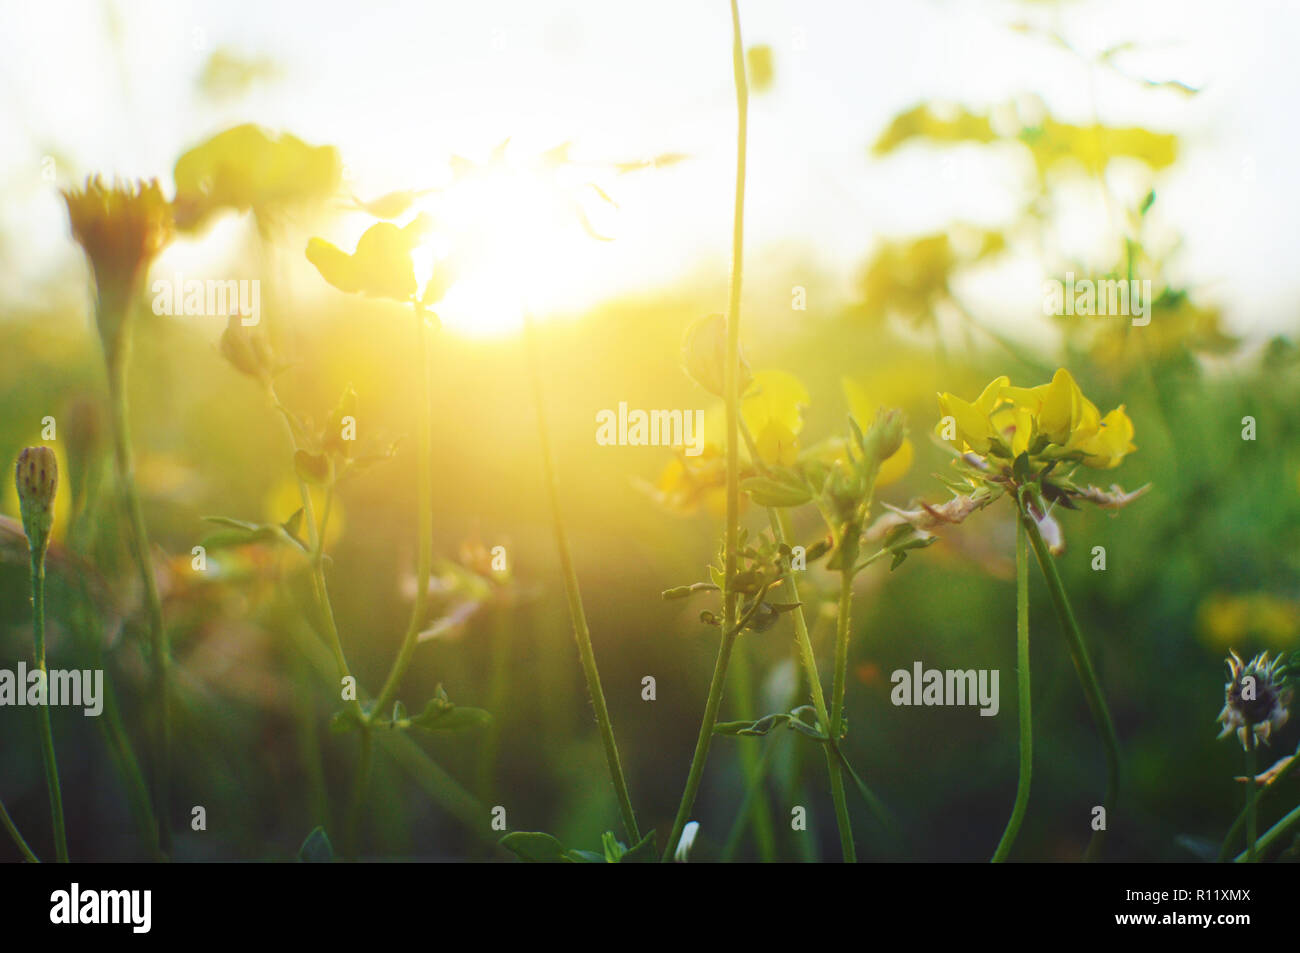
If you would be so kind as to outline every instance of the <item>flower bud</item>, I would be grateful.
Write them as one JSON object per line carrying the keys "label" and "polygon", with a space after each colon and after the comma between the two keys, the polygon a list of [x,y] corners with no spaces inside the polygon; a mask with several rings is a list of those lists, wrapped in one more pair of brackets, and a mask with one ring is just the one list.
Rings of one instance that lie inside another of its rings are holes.
{"label": "flower bud", "polygon": [[45,446],[35,446],[24,449],[19,456],[16,467],[15,478],[23,526],[33,555],[43,558],[48,545],[53,523],[53,512],[58,483],[58,469],[55,455],[51,449]]}
{"label": "flower bud", "polygon": [[272,353],[265,335],[244,325],[238,315],[232,314],[229,319],[227,327],[220,338],[220,349],[222,354],[229,363],[242,373],[264,382],[269,380],[272,372]]}
{"label": "flower bud", "polygon": [[861,448],[867,461],[876,465],[882,464],[899,451],[904,439],[905,431],[902,411],[897,409],[890,408],[880,410],[870,428],[862,439]]}
{"label": "flower bud", "polygon": [[[688,375],[707,391],[719,397],[725,397],[725,376],[727,345],[726,317],[718,312],[692,321],[684,333],[682,344],[682,367]],[[753,381],[749,366],[741,353],[739,357],[739,378],[737,384],[737,393],[743,395]]]}

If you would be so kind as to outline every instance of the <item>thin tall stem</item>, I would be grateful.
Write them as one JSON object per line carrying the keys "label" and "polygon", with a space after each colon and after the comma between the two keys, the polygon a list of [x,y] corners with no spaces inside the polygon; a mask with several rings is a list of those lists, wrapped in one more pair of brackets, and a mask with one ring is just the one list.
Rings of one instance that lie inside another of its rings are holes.
{"label": "thin tall stem", "polygon": [[737,615],[737,593],[731,584],[736,574],[739,531],[739,393],[739,327],[743,264],[744,207],[747,158],[747,127],[748,93],[738,0],[730,0],[733,34],[732,55],[737,107],[736,170],[733,216],[732,254],[727,322],[726,364],[724,374],[724,394],[726,406],[726,514],[722,635],[704,716],[682,799],[663,856],[664,863],[671,860],[694,805],[717,717],[735,637],[733,630]]}
{"label": "thin tall stem", "polygon": [[[1231,856],[1231,845],[1234,838],[1244,825],[1248,811],[1248,807],[1243,807],[1226,834],[1217,859],[1220,863],[1229,860]],[[1300,764],[1300,746],[1298,746],[1296,752],[1287,759],[1286,764],[1261,788],[1260,795],[1279,786]],[[1247,783],[1255,783],[1253,778],[1249,778]]]}
{"label": "thin tall stem", "polygon": [[[850,630],[853,583],[852,565],[845,565],[841,572],[841,582],[837,622],[836,645],[829,733],[832,742],[837,748],[843,735],[843,714],[847,677],[847,664]],[[832,792],[835,803],[845,863],[856,863],[856,850],[850,833],[849,820],[839,765],[835,765],[831,773]]]}
{"label": "thin tall stem", "polygon": [[345,856],[353,860],[357,858],[359,846],[360,827],[369,786],[373,757],[373,731],[367,726],[361,730],[359,759],[349,806],[346,834]]}
{"label": "thin tall stem", "polygon": [[1246,817],[1247,839],[1247,862],[1254,863],[1257,859],[1257,787],[1255,781],[1257,770],[1257,746],[1253,730],[1247,729],[1246,759],[1247,794]]}
{"label": "thin tall stem", "polygon": [[122,327],[123,338],[109,362],[108,371],[113,443],[118,482],[129,527],[128,540],[141,579],[149,623],[152,680],[156,712],[155,762],[153,773],[153,797],[158,825],[159,846],[164,854],[170,853],[170,768],[171,726],[169,705],[170,646],[164,623],[161,601],[152,564],[149,539],[134,475],[134,463],[131,447],[127,398],[127,367],[129,356],[128,328]]}
{"label": "thin tall stem", "polygon": [[1017,672],[1019,739],[1019,769],[1017,789],[1012,813],[992,859],[995,864],[1005,861],[1019,833],[1028,805],[1032,775],[1032,751],[1033,737],[1031,703],[1031,684],[1028,609],[1028,567],[1027,534],[1024,513],[1018,513],[1016,541],[1017,593]]}
{"label": "thin tall stem", "polygon": [[1104,804],[1104,827],[1094,831],[1085,854],[1085,860],[1096,860],[1104,843],[1106,831],[1114,821],[1114,810],[1119,788],[1120,768],[1119,747],[1111,716],[1057,568],[1032,515],[1024,513],[1024,520],[1029,539],[1047,584],[1061,628],[1064,634],[1092,716],[1103,738],[1106,754],[1108,776]]}
{"label": "thin tall stem", "polygon": [[641,838],[625,777],[595,658],[579,585],[573,563],[559,501],[558,486],[545,408],[536,336],[531,319],[525,318],[525,331],[529,364],[538,418],[539,437],[542,453],[545,478],[568,605],[580,659],[603,746],[608,769],[616,793],[625,832],[634,843],[639,843]]}
{"label": "thin tall stem", "polygon": [[432,382],[432,348],[429,322],[417,303],[415,307],[421,359],[423,397],[420,407],[417,474],[418,518],[417,590],[407,630],[392,668],[370,713],[370,718],[379,717],[391,705],[418,642],[418,637],[425,620],[429,583],[432,570],[432,527],[433,515],[432,448],[433,395]]}
{"label": "thin tall stem", "polygon": [[[63,806],[57,761],[53,743],[49,699],[46,704],[39,706],[38,721],[44,767],[50,804],[57,861],[61,863],[69,862]],[[31,555],[31,582],[33,605],[33,626],[35,662],[45,679],[48,692],[48,672],[46,660],[44,595],[45,585],[44,553],[33,551]]]}
{"label": "thin tall stem", "polygon": [[[845,862],[852,862],[856,855],[841,765],[833,749],[838,748],[838,738],[830,737],[825,753],[842,854]],[[831,717],[827,708],[813,646],[803,609],[800,605],[793,613],[797,644],[802,666],[809,683],[819,722],[826,731],[831,724]],[[788,544],[790,533],[788,518],[782,509],[769,509],[769,521],[777,544]],[[800,604],[798,588],[792,573],[785,581],[788,602]]]}

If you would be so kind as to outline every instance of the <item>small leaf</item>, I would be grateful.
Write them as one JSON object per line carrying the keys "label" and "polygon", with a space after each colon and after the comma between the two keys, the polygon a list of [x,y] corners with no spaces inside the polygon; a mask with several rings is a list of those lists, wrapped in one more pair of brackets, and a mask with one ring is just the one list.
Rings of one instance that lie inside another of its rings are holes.
{"label": "small leaf", "polygon": [[558,863],[565,862],[567,858],[565,849],[561,842],[551,835],[543,832],[511,832],[500,839],[499,844],[516,855],[524,863]]}
{"label": "small leaf", "polygon": [[353,708],[345,708],[335,713],[330,720],[330,729],[332,733],[340,734],[356,730],[361,727],[361,722]]}
{"label": "small leaf", "polygon": [[620,863],[657,863],[659,859],[657,847],[657,836],[655,830],[650,830],[639,843],[628,849],[621,859]]}
{"label": "small leaf", "polygon": [[318,826],[311,831],[302,844],[298,853],[298,861],[308,863],[328,863],[334,859],[334,853],[332,845],[323,827]]}

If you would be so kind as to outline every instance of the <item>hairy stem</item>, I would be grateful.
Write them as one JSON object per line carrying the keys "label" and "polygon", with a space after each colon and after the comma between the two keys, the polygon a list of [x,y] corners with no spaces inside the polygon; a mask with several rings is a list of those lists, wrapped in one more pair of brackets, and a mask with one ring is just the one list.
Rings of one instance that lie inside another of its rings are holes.
{"label": "hairy stem", "polygon": [[1012,813],[992,859],[995,864],[1005,861],[1019,833],[1028,805],[1032,775],[1032,755],[1033,735],[1031,705],[1031,685],[1028,607],[1028,563],[1026,519],[1023,513],[1017,513],[1016,551],[1017,583],[1016,594],[1017,616],[1017,672],[1019,739],[1019,769],[1017,789]]}
{"label": "hairy stem", "polygon": [[536,337],[531,320],[526,318],[526,333],[528,356],[537,411],[545,478],[568,605],[581,663],[603,746],[608,769],[616,794],[625,831],[634,844],[640,842],[641,836],[636,820],[593,650],[589,628],[573,563],[559,501],[558,486],[545,409]]}
{"label": "hairy stem", "polygon": [[[64,863],[69,860],[63,806],[57,761],[53,743],[49,704],[44,704],[39,707],[38,721],[43,761],[50,804],[57,862]],[[33,626],[35,661],[38,668],[45,677],[48,687],[48,672],[46,660],[44,595],[45,583],[44,553],[33,550],[31,557],[31,582],[33,606]]]}

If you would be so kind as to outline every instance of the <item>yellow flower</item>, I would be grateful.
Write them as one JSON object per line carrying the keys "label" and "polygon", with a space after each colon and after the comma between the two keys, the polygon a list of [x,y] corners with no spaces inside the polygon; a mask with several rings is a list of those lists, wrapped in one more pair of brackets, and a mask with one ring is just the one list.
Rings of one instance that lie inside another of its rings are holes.
{"label": "yellow flower", "polygon": [[807,390],[799,379],[790,373],[779,370],[767,370],[754,373],[754,383],[741,402],[741,415],[754,438],[759,456],[768,464],[790,466],[797,460],[799,448],[798,436],[803,426],[802,409],[811,402]]}
{"label": "yellow flower", "polygon": [[1083,463],[1088,466],[1100,469],[1112,469],[1118,466],[1127,454],[1137,449],[1132,442],[1134,427],[1126,412],[1123,404],[1103,417],[1101,429],[1088,439],[1078,444],[1078,449],[1084,453]]}
{"label": "yellow flower", "polygon": [[92,267],[97,293],[96,318],[106,353],[112,360],[117,355],[121,331],[128,312],[128,306],[151,263],[172,237],[172,208],[165,199],[156,181],[116,182],[108,186],[97,176],[87,179],[83,189],[63,192],[73,236],[83,249]]}
{"label": "yellow flower", "polygon": [[[1095,404],[1085,397],[1070,372],[1061,367],[1049,383],[1028,388],[1011,386],[1005,375],[992,381],[973,404],[947,393],[938,396],[942,415],[953,417],[965,450],[1014,458],[1025,452],[1042,460],[1073,460],[1098,469],[1113,469],[1136,447],[1132,442],[1134,427],[1122,404],[1102,417]],[[942,435],[945,423],[941,420],[938,430]]]}
{"label": "yellow flower", "polygon": [[312,238],[308,244],[305,255],[330,284],[347,293],[360,293],[407,302],[416,294],[417,285],[410,253],[418,242],[426,222],[422,216],[401,228],[389,222],[380,222],[370,227],[360,238],[354,254],[349,255],[324,239]]}
{"label": "yellow flower", "polygon": [[337,150],[331,146],[314,147],[289,134],[273,137],[256,125],[246,124],[228,129],[182,155],[173,167],[176,186],[176,219],[178,227],[185,231],[202,228],[217,211],[226,208],[242,211],[252,210],[261,218],[288,205],[325,197],[337,190],[341,176],[341,163]]}
{"label": "yellow flower", "polygon": [[1001,400],[1003,391],[1009,384],[1009,378],[1001,375],[988,385],[974,403],[970,403],[949,393],[941,393],[938,397],[942,416],[954,418],[958,437],[962,439],[967,449],[983,454],[988,452],[994,439],[999,435],[992,421],[992,415]]}

